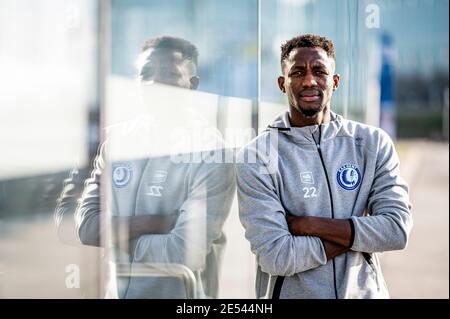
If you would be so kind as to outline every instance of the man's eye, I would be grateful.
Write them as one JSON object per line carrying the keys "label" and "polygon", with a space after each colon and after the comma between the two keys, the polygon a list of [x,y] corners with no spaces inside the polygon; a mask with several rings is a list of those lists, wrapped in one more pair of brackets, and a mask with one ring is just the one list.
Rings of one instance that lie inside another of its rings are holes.
{"label": "man's eye", "polygon": [[317,72],[316,70],[316,74],[320,75],[324,75],[328,74],[324,71],[322,71],[318,70]]}

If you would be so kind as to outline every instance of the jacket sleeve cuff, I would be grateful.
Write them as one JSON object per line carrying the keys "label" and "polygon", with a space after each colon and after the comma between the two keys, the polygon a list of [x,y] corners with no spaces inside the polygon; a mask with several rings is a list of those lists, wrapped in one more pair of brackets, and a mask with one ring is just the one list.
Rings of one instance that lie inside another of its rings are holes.
{"label": "jacket sleeve cuff", "polygon": [[348,220],[351,228],[351,236],[350,241],[349,248],[352,248],[354,243],[355,237],[355,226],[353,221],[350,217]]}

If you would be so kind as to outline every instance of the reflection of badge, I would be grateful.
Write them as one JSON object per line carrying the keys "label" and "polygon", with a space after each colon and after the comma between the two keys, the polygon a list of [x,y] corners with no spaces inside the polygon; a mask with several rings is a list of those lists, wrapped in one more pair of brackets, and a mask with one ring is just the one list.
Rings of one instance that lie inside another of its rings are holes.
{"label": "reflection of badge", "polygon": [[163,170],[156,170],[152,178],[151,183],[155,183],[158,184],[163,183],[166,181],[167,177],[167,171]]}
{"label": "reflection of badge", "polygon": [[338,170],[337,175],[337,180],[340,186],[346,190],[353,190],[358,187],[361,181],[361,174],[357,166],[355,165],[349,164],[345,164]]}
{"label": "reflection of badge", "polygon": [[116,187],[120,188],[124,187],[131,181],[132,175],[132,170],[130,166],[126,164],[121,164],[113,166],[112,175],[113,182]]}

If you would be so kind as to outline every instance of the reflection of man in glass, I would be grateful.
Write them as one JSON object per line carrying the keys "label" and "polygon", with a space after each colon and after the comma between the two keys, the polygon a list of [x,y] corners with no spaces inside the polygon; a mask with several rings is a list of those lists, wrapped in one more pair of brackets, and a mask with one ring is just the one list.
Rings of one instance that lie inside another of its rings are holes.
{"label": "reflection of man in glass", "polygon": [[[130,158],[128,153],[113,157],[107,148],[121,149],[129,144],[138,149],[151,149],[167,132],[158,125],[158,131],[150,134],[144,129],[144,138],[136,141],[134,136],[142,136],[141,132],[134,132],[153,124],[137,125],[133,122],[117,125],[108,131],[107,138],[95,160],[91,177],[86,181],[82,197],[76,210],[76,227],[79,238],[83,244],[97,246],[101,245],[100,218],[100,186],[102,174],[110,169],[110,182],[107,186],[112,194],[111,203],[105,204],[112,217],[111,222],[114,246],[114,261],[129,265],[127,270],[130,275],[117,279],[119,298],[186,298],[185,282],[170,273],[170,264],[186,266],[196,279],[197,297],[218,297],[218,273],[221,255],[225,242],[222,227],[229,212],[234,189],[234,169],[231,165],[206,161],[185,163],[173,162],[168,154],[141,156]],[[162,84],[173,86],[173,90],[197,88],[199,80],[196,74],[198,53],[196,47],[184,39],[169,37],[161,37],[146,41],[138,61],[138,77],[145,86]],[[154,265],[167,265],[164,278],[158,274],[146,277],[142,272]],[[65,195],[63,191],[59,207],[65,206]],[[74,190],[69,181],[66,185],[67,189]],[[119,143],[113,138],[118,131]],[[172,112],[175,119],[178,113],[175,108]],[[73,196],[68,196],[67,201],[73,200]],[[158,106],[158,100],[152,102]]]}
{"label": "reflection of man in glass", "polygon": [[184,39],[168,37],[161,37],[163,38],[150,39],[146,41],[142,49],[142,52],[138,60],[137,65],[139,73],[138,75],[141,81],[158,83],[175,86],[181,88],[192,89],[196,89],[199,83],[199,79],[197,75],[198,52],[196,47],[192,44]]}
{"label": "reflection of man in glass", "polygon": [[[287,298],[387,298],[388,294],[376,253],[405,248],[412,225],[407,185],[400,176],[399,163],[393,143],[387,134],[380,129],[345,119],[330,110],[333,92],[338,88],[340,77],[335,72],[335,55],[333,43],[326,38],[314,35],[303,35],[292,39],[282,46],[281,59],[282,74],[278,79],[279,88],[288,98],[289,110],[273,122],[265,132],[243,149],[240,154],[251,153],[259,155],[259,161],[255,163],[238,164],[237,168],[240,217],[258,262],[257,297]],[[273,159],[261,154],[256,147],[261,139],[277,140],[278,151],[276,155],[277,169],[269,174],[261,174],[260,169]]]}

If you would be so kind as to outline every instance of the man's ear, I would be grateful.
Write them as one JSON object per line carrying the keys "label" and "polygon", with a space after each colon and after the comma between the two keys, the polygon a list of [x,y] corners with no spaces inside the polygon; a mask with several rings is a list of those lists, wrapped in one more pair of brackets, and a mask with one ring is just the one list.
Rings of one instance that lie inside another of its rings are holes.
{"label": "man's ear", "polygon": [[285,84],[285,80],[284,76],[279,76],[278,79],[278,85],[281,91],[284,93],[286,92],[284,84]]}
{"label": "man's ear", "polygon": [[190,78],[190,89],[192,90],[196,90],[199,84],[199,78],[198,76],[194,76]]}
{"label": "man's ear", "polygon": [[339,86],[340,79],[340,75],[338,74],[334,74],[333,77],[333,89],[334,91],[337,90],[337,89]]}

